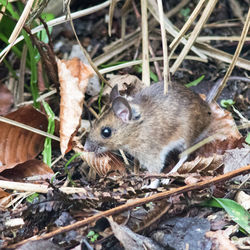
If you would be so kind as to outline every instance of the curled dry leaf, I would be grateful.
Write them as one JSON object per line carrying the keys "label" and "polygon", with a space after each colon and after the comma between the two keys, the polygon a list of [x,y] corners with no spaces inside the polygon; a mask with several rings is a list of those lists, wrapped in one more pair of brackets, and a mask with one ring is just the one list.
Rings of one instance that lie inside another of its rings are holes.
{"label": "curled dry leaf", "polygon": [[212,249],[221,250],[227,249],[228,250],[237,250],[237,249],[234,245],[223,232],[222,230],[220,230],[213,232],[214,231],[210,231],[206,233],[206,237],[211,239],[213,243],[213,245]]}
{"label": "curled dry leaf", "polygon": [[249,195],[243,191],[239,191],[239,193],[238,191],[235,197],[235,201],[238,203],[247,210],[249,210],[250,208],[250,195]]}
{"label": "curled dry leaf", "polygon": [[52,169],[46,164],[40,160],[34,159],[33,160],[29,160],[21,164],[16,165],[13,169],[8,169],[2,172],[1,175],[5,178],[17,181],[18,180],[26,178],[31,177],[32,180],[38,181],[42,180],[51,179],[54,173]]}
{"label": "curled dry leaf", "polygon": [[[0,172],[7,169],[12,168],[18,164],[22,163],[26,161],[34,158],[42,151],[44,144],[45,137],[24,129],[6,123],[0,122],[0,129],[1,133],[0,142]],[[35,128],[45,131],[47,131],[47,126],[48,122],[46,116],[32,107],[33,106],[24,106],[13,112],[5,116],[12,120],[17,121]]]}
{"label": "curled dry leaf", "polygon": [[198,172],[207,173],[205,174],[209,173],[211,174],[223,165],[223,156],[214,154],[213,156],[207,157],[197,156],[193,161],[185,162],[182,166],[178,171],[178,173],[182,174],[191,173],[196,173]]}
{"label": "curled dry leaf", "polygon": [[92,77],[93,73],[92,69],[88,66],[83,64],[78,58],[74,58],[67,61],[57,59],[58,70],[60,85],[60,93],[61,97],[60,110],[60,143],[61,151],[63,155],[71,150],[71,142],[73,137],[76,133],[79,127],[81,115],[82,115],[83,103],[88,83],[89,78]]}
{"label": "curled dry leaf", "polygon": [[81,154],[81,158],[88,163],[88,165],[92,168],[101,176],[105,176],[108,172],[113,171],[117,171],[121,174],[125,174],[125,167],[123,162],[113,154],[110,152],[105,153],[101,155],[96,155],[92,152],[88,152],[84,151],[83,145],[78,141],[74,141],[75,144],[73,150]]}
{"label": "curled dry leaf", "polygon": [[4,84],[0,83],[0,115],[6,115],[10,110],[10,109],[14,102],[13,96],[12,94]]}
{"label": "curled dry leaf", "polygon": [[[122,95],[125,94],[131,96],[135,95],[138,92],[143,88],[145,87],[145,86],[139,78],[133,75],[125,74],[127,75],[116,75],[111,77],[109,81],[109,82],[112,87],[116,85],[117,83],[119,91]],[[105,95],[110,94],[111,88],[107,86],[107,87],[104,88],[103,95]]]}
{"label": "curled dry leaf", "polygon": [[217,103],[211,103],[210,106],[212,113],[212,122],[209,127],[208,136],[212,136],[214,137],[212,142],[205,145],[196,151],[196,155],[201,155],[207,157],[211,156],[214,154],[223,154],[226,150],[235,148],[242,147],[242,143],[244,139],[238,130],[234,120],[230,112],[221,108]]}

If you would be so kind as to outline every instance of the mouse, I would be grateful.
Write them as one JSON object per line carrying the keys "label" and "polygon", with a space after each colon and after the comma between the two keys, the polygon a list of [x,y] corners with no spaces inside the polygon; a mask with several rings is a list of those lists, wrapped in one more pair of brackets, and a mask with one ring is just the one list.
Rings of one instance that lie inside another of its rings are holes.
{"label": "mouse", "polygon": [[[211,111],[208,103],[195,93],[180,83],[173,82],[169,85],[167,94],[164,94],[164,86],[162,81],[151,85],[143,89],[131,97],[120,96],[117,85],[112,88],[110,95],[110,107],[93,125],[89,132],[84,145],[84,150],[98,154],[121,149],[138,159],[142,167],[146,168],[149,173],[160,173],[166,166],[167,159],[173,151],[182,152],[205,137],[206,131],[211,121]],[[183,156],[170,172],[176,172],[186,160],[188,156]]]}

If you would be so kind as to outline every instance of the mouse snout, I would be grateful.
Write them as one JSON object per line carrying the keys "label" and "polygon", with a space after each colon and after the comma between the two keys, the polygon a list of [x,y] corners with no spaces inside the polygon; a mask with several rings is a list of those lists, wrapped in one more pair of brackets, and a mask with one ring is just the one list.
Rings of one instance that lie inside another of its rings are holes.
{"label": "mouse snout", "polygon": [[91,141],[87,138],[84,145],[84,150],[88,152],[95,152],[97,149],[97,145],[96,145]]}

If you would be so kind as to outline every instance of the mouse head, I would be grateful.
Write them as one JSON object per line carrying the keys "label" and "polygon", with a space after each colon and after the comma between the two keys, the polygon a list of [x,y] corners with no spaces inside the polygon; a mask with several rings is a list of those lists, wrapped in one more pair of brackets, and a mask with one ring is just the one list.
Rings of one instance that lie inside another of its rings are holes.
{"label": "mouse head", "polygon": [[140,108],[138,105],[128,101],[127,99],[119,95],[117,84],[112,90],[110,95],[111,107],[108,111],[104,113],[100,119],[96,121],[89,133],[88,137],[86,140],[84,147],[86,151],[94,152],[98,154],[111,150],[116,150],[123,147],[123,145],[129,145],[131,139],[132,141],[134,137],[138,133],[139,125],[142,121],[142,116]]}

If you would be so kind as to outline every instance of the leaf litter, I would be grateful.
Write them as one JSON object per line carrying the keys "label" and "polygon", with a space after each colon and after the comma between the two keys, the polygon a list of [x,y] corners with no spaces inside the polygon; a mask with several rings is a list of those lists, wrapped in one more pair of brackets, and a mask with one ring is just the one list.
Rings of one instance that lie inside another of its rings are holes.
{"label": "leaf litter", "polygon": [[[24,243],[23,240],[44,233],[56,232],[60,226],[66,234],[57,233],[52,237],[56,243],[63,247],[72,248],[80,243],[105,248],[109,248],[113,245],[127,249],[134,247],[143,249],[147,246],[151,249],[159,249],[171,246],[182,249],[214,249],[227,245],[229,249],[235,249],[232,240],[233,235],[242,236],[239,230],[234,231],[231,235],[225,235],[225,228],[230,227],[233,223],[224,212],[219,230],[212,230],[211,223],[208,219],[216,210],[207,208],[201,211],[196,205],[205,200],[217,195],[233,197],[236,192],[231,178],[224,178],[229,182],[223,182],[198,190],[193,187],[189,192],[173,195],[169,201],[146,202],[140,207],[128,208],[126,212],[111,214],[113,218],[108,217],[109,223],[101,219],[92,221],[79,229],[76,223],[88,218],[92,218],[102,211],[109,211],[110,209],[135,202],[151,192],[158,194],[170,189],[175,189],[186,184],[191,185],[199,184],[199,182],[212,180],[218,174],[226,173],[225,167],[229,166],[230,171],[249,165],[249,148],[243,145],[244,138],[239,132],[229,111],[222,110],[217,104],[211,104],[214,118],[210,133],[214,137],[212,141],[194,152],[178,173],[170,176],[172,183],[167,186],[161,186],[155,189],[142,189],[145,183],[152,181],[156,178],[169,178],[166,174],[157,175],[141,173],[134,174],[135,167],[134,160],[130,156],[126,156],[130,166],[125,166],[123,159],[124,155],[111,152],[100,157],[84,151],[82,147],[82,142],[86,132],[76,137],[83,116],[93,119],[97,114],[96,96],[89,102],[85,93],[88,85],[87,80],[93,73],[89,68],[87,75],[83,77],[80,69],[87,67],[78,59],[73,59],[69,62],[58,59],[58,69],[61,86],[60,130],[61,150],[63,155],[72,149],[81,155],[83,162],[77,159],[66,165],[73,153],[69,152],[63,159],[53,166],[53,171],[42,165],[44,164],[33,159],[42,151],[43,137],[35,140],[35,145],[31,135],[27,135],[29,147],[22,147],[22,153],[31,150],[32,154],[25,158],[20,157],[22,165],[18,165],[20,156],[12,150],[15,145],[24,144],[19,141],[12,142],[11,147],[7,148],[13,157],[8,158],[5,150],[0,161],[6,161],[12,169],[8,170],[5,166],[1,175],[1,180],[21,180],[32,184],[45,183],[50,188],[47,194],[40,194],[32,199],[30,206],[24,198],[20,198],[15,214],[10,215],[11,210],[6,209],[6,203],[1,205],[2,214],[0,220],[5,222],[7,218],[23,217],[26,222],[24,226],[16,228],[9,227],[17,233],[17,238],[10,237],[10,229],[1,224],[0,230],[4,232],[5,246],[15,243]],[[118,82],[122,93],[132,95],[144,86],[136,76],[128,74],[125,69],[122,76],[111,76],[111,85]],[[84,187],[85,191],[71,194],[67,194],[58,189],[63,185]],[[86,242],[85,237],[91,228],[100,235],[94,244]],[[41,240],[31,243],[39,247],[52,248],[56,249],[57,245],[51,246],[49,240]],[[103,102],[102,113],[108,104],[104,96],[109,94],[110,89],[106,86],[99,99]],[[11,197],[11,184],[6,191],[2,190],[1,197]],[[177,78],[185,78],[188,83],[185,70],[177,72]],[[249,193],[248,187],[249,183],[244,176],[244,182],[241,188]],[[13,138],[22,140],[19,134],[24,131],[14,132]],[[65,227],[76,224],[75,228],[69,232]],[[193,64],[182,62],[186,67],[192,70]],[[114,17],[113,26],[118,30],[118,21]],[[160,46],[155,39],[154,49]],[[3,144],[7,141],[7,136],[2,137]],[[100,34],[93,32],[93,37],[97,38]],[[113,232],[119,243],[112,237]],[[101,35],[105,37],[105,27]],[[4,130],[4,135],[8,134],[8,129]],[[181,234],[186,238],[180,241]],[[241,176],[236,182],[243,181]],[[38,177],[32,180],[27,177]],[[199,65],[202,72],[204,66]],[[19,170],[11,173],[15,168]],[[98,175],[91,175],[91,171]],[[141,235],[142,230],[146,236]],[[22,117],[21,122],[25,123]],[[46,125],[43,130],[47,129]]]}

